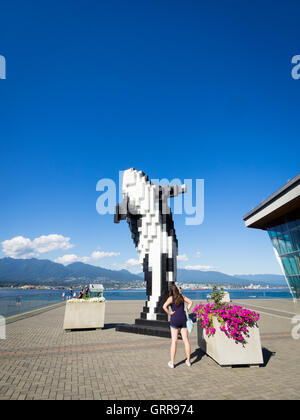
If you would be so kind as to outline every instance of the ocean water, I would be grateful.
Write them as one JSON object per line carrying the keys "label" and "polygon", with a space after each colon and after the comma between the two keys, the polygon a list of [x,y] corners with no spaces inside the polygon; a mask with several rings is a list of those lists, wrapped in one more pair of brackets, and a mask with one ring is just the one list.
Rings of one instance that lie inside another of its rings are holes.
{"label": "ocean water", "polygon": [[[19,314],[65,301],[62,296],[63,292],[67,293],[69,291],[55,290],[33,290],[11,289],[0,289],[0,316],[8,317],[14,315]],[[292,299],[289,289],[261,289],[257,290],[241,289],[228,289],[232,300],[239,299]],[[132,289],[112,290],[108,289],[104,291],[104,297],[108,300],[138,300],[145,301],[147,298],[145,289]],[[187,297],[193,300],[206,300],[211,290],[188,290],[186,289],[182,291]]]}

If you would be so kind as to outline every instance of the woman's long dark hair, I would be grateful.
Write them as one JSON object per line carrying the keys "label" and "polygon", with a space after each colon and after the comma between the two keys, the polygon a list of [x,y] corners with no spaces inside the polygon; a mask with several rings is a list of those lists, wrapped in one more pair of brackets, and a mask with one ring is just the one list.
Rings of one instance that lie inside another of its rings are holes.
{"label": "woman's long dark hair", "polygon": [[173,296],[174,298],[175,304],[177,307],[181,305],[184,301],[184,299],[182,295],[179,291],[176,285],[171,285],[169,293],[169,296]]}

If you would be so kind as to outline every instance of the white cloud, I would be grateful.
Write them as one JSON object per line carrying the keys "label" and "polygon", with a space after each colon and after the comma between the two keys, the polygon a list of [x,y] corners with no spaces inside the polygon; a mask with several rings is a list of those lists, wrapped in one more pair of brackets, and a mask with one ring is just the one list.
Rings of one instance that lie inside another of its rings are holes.
{"label": "white cloud", "polygon": [[177,261],[188,261],[188,258],[186,254],[181,254],[183,255],[178,255],[177,257]]}
{"label": "white cloud", "polygon": [[200,250],[199,252],[198,250],[196,253],[196,258],[200,258],[201,254]]}
{"label": "white cloud", "polygon": [[126,264],[130,265],[131,266],[139,266],[140,264],[139,260],[131,258],[132,259],[128,259],[126,262]]}
{"label": "white cloud", "polygon": [[51,234],[47,236],[43,235],[38,238],[35,238],[32,243],[34,247],[38,253],[50,252],[51,251],[60,249],[67,250],[75,246],[69,243],[70,239],[61,235],[55,234]]}
{"label": "white cloud", "polygon": [[125,269],[125,270],[129,271],[134,274],[141,272],[142,266],[142,265],[139,261],[139,260],[133,258],[129,258],[125,263],[116,263],[112,264],[112,269],[119,270]]}
{"label": "white cloud", "polygon": [[2,242],[2,252],[6,255],[13,258],[30,258],[36,256],[36,253],[33,248],[30,239],[22,237],[23,236],[19,236],[11,239],[12,240],[7,240]]}
{"label": "white cloud", "polygon": [[190,266],[192,265],[188,265],[184,267],[187,270],[195,270],[208,271],[213,270],[214,267],[210,266],[200,265]]}
{"label": "white cloud", "polygon": [[63,256],[56,259],[55,262],[63,264],[70,264],[76,262],[87,262],[89,259],[89,257],[78,257],[77,255],[73,254],[67,254]]}
{"label": "white cloud", "polygon": [[116,270],[121,270],[125,269],[126,270],[128,269],[128,265],[126,264],[113,263],[111,269]]}
{"label": "white cloud", "polygon": [[[3,254],[12,258],[16,258],[25,259],[37,257],[44,253],[57,250],[67,250],[75,246],[70,243],[70,238],[55,234],[48,235],[43,235],[32,240],[29,239],[22,236],[18,236],[2,242],[2,250]],[[90,256],[79,257],[75,254],[67,254],[57,258],[54,262],[65,264],[69,264],[75,262],[87,262],[109,257],[120,256],[119,252],[94,251]]]}
{"label": "white cloud", "polygon": [[14,258],[19,258],[23,259],[37,257],[41,254],[55,250],[61,249],[66,250],[71,248],[75,245],[70,244],[70,238],[61,235],[55,234],[48,235],[43,235],[33,240],[20,236],[15,237],[9,240],[2,241],[2,252],[7,256]]}
{"label": "white cloud", "polygon": [[94,251],[91,255],[90,259],[99,259],[107,257],[119,256],[121,254],[118,252],[110,252],[98,251]]}
{"label": "white cloud", "polygon": [[76,262],[83,262],[85,263],[92,262],[99,259],[107,257],[112,257],[120,255],[120,253],[118,252],[109,252],[99,251],[95,251],[89,256],[80,257],[75,254],[67,254],[61,257],[59,257],[54,261],[63,264],[70,264]]}

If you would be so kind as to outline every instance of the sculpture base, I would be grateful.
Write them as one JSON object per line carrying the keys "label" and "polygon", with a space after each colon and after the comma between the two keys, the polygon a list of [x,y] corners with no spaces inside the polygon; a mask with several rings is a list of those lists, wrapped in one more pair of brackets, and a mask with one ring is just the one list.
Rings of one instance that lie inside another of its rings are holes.
{"label": "sculpture base", "polygon": [[116,327],[116,331],[123,332],[139,334],[146,335],[162,337],[171,338],[170,325],[168,321],[159,321],[140,319],[136,319],[134,324],[123,324]]}

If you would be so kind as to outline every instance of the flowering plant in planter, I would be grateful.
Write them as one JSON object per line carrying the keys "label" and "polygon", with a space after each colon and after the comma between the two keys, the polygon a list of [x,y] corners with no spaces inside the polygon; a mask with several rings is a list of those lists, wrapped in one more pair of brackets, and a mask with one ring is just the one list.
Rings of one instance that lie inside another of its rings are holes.
{"label": "flowering plant in planter", "polygon": [[106,299],[103,297],[93,297],[95,298],[90,298],[74,299],[76,298],[68,300],[67,303],[80,303],[99,302],[105,302]]}
{"label": "flowering plant in planter", "polygon": [[220,322],[220,330],[225,333],[228,338],[234,339],[237,343],[246,344],[246,339],[248,336],[248,327],[257,326],[257,322],[261,316],[258,313],[251,311],[240,306],[225,304],[207,303],[207,305],[201,304],[195,307],[193,312],[197,319],[205,330],[206,335],[211,336],[217,332],[213,322],[214,317]]}

